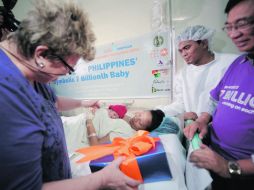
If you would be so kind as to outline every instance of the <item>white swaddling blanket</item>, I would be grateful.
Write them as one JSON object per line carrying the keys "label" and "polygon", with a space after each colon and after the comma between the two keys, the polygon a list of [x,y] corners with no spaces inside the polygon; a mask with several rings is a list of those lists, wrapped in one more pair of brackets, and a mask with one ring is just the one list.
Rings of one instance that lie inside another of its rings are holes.
{"label": "white swaddling blanket", "polygon": [[[93,119],[93,124],[96,131],[98,137],[100,138],[106,136],[108,133],[111,141],[116,137],[121,137],[126,138],[130,137],[134,135],[136,131],[130,127],[130,126],[127,122],[122,119],[113,119],[109,118],[107,109],[102,109],[102,108],[97,110]],[[86,122],[87,114],[88,113],[83,113],[76,116],[68,117],[62,117],[67,145],[68,151],[68,152],[72,152],[79,148],[86,146],[89,146],[89,142],[87,138]]]}

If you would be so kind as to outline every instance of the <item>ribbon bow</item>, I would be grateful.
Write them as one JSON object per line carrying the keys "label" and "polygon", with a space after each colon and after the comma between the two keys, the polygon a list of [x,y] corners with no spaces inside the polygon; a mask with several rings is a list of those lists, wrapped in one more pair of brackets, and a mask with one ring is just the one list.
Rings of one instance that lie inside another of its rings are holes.
{"label": "ribbon bow", "polygon": [[127,158],[121,163],[120,167],[121,171],[131,178],[138,180],[143,181],[143,179],[137,162],[136,157],[137,156],[141,155],[149,151],[150,149],[155,148],[155,142],[159,140],[159,138],[156,138],[148,136],[149,132],[142,130],[138,131],[134,137],[128,138],[126,139],[119,137],[114,138],[112,144],[100,145],[82,148],[76,151],[86,156],[76,162],[79,163],[97,159],[108,155],[113,154],[113,155],[115,159],[120,156],[124,156]]}

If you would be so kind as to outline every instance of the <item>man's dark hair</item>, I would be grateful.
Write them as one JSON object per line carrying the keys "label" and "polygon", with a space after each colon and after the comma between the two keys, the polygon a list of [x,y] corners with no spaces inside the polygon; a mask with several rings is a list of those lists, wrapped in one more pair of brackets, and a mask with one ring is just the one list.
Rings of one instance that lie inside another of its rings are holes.
{"label": "man's dark hair", "polygon": [[152,116],[152,120],[150,126],[149,126],[145,129],[150,132],[155,129],[158,128],[162,121],[165,115],[163,111],[159,110],[150,110]]}
{"label": "man's dark hair", "polygon": [[224,12],[227,14],[229,13],[231,9],[237,5],[239,3],[244,1],[246,0],[229,0],[225,8]]}

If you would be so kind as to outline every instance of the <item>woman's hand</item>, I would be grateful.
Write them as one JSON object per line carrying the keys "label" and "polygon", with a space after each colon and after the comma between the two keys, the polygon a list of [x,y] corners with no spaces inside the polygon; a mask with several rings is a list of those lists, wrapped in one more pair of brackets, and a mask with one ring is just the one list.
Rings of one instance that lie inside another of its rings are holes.
{"label": "woman's hand", "polygon": [[107,166],[101,170],[92,174],[77,178],[71,179],[54,181],[50,182],[44,183],[42,189],[45,190],[55,190],[57,189],[62,190],[66,190],[73,189],[73,188],[81,190],[81,189],[92,190],[98,189],[105,190],[113,189],[116,190],[138,190],[138,185],[142,183],[140,182],[130,178],[124,174],[120,171],[119,166],[123,160],[125,158],[121,157],[120,157]]}
{"label": "woman's hand", "polygon": [[201,144],[200,149],[193,151],[190,156],[190,161],[194,163],[197,166],[201,168],[204,168],[212,171],[223,177],[229,178],[230,176],[227,165],[228,165],[228,161],[212,150],[207,146],[203,144]]}
{"label": "woman's hand", "polygon": [[102,181],[103,187],[118,190],[136,190],[138,189],[138,185],[142,183],[127,176],[123,173],[120,171],[119,166],[124,159],[125,158],[121,157],[112,162],[112,163],[100,171],[101,172],[100,174],[102,178]]}

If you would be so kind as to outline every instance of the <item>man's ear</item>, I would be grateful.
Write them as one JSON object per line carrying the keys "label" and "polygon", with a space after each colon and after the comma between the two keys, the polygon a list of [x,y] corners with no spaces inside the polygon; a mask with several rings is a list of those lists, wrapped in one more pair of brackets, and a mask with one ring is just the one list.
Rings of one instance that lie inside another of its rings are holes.
{"label": "man's ear", "polygon": [[208,49],[208,40],[206,39],[204,40],[202,40],[201,43],[202,47],[205,47],[203,48]]}

